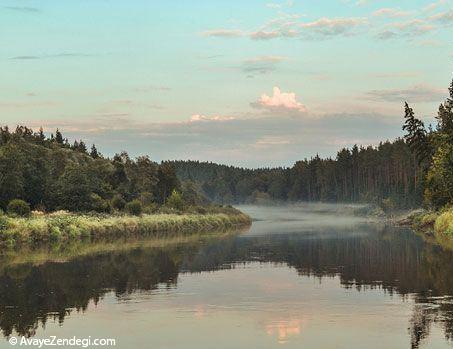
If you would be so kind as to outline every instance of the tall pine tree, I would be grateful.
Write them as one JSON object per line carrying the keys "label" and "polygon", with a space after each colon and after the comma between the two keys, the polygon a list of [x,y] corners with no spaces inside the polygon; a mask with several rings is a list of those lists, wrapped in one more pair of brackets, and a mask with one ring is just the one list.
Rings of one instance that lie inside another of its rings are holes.
{"label": "tall pine tree", "polygon": [[406,101],[405,106],[405,121],[403,126],[403,130],[406,131],[404,138],[406,142],[409,146],[416,159],[419,164],[425,164],[430,162],[432,150],[430,144],[427,137],[427,133],[424,124],[420,119],[416,118],[414,114],[413,109],[409,107],[408,103]]}

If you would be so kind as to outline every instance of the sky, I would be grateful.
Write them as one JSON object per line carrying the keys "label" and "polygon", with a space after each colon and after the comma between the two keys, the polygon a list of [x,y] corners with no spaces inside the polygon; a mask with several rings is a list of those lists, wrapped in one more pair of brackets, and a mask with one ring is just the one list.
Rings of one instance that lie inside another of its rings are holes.
{"label": "sky", "polygon": [[21,124],[38,129],[41,125],[48,134],[58,128],[71,140],[82,138],[108,156],[126,149],[132,156],[147,154],[156,161],[171,159],[194,159],[249,167],[290,166],[296,161],[316,155],[333,157],[339,149],[357,144],[371,145],[400,136],[404,100],[412,106],[416,114],[428,124],[432,122],[439,104],[447,97],[453,70],[453,0],[376,1],[372,0],[195,1],[107,0],[0,0],[0,123],[12,127]]}

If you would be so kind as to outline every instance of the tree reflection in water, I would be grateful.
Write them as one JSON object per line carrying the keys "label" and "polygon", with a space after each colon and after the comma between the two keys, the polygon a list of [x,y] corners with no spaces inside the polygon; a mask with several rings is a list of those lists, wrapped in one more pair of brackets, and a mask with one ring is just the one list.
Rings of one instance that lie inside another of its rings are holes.
{"label": "tree reflection in water", "polygon": [[[66,262],[48,262],[38,265],[27,264],[3,266],[0,277],[0,326],[5,337],[15,332],[21,335],[33,336],[40,325],[44,326],[49,319],[57,319],[61,324],[71,311],[85,311],[90,301],[98,303],[107,292],[114,291],[119,298],[136,291],[149,291],[159,287],[176,287],[178,274],[182,272],[192,273],[230,268],[239,263],[260,262],[284,263],[296,269],[300,275],[315,276],[321,278],[339,276],[343,286],[361,291],[371,288],[381,288],[391,294],[398,294],[404,297],[413,297],[415,302],[410,323],[411,346],[416,349],[423,339],[428,336],[433,323],[440,324],[448,341],[453,337],[453,277],[450,268],[453,252],[428,244],[408,230],[391,228],[363,226],[347,231],[335,230],[318,232],[260,236],[235,236],[207,242],[194,242],[158,247],[137,247],[73,258]],[[267,330],[278,331],[279,326]]]}

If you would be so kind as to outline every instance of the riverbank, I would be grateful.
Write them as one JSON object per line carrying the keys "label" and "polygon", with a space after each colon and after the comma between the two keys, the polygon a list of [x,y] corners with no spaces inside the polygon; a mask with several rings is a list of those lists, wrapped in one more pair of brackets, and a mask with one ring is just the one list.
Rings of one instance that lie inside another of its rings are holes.
{"label": "riverbank", "polygon": [[422,235],[427,239],[431,241],[439,244],[445,247],[452,248],[453,250],[453,208],[448,208],[438,211],[417,210],[408,214],[404,217],[400,217],[396,222],[400,225],[406,225],[410,226],[418,233]]}
{"label": "riverbank", "polygon": [[175,233],[182,234],[187,234],[216,231],[250,225],[251,221],[249,216],[233,208],[225,208],[213,213],[153,214],[144,214],[139,216],[121,215],[77,214],[65,212],[58,212],[50,214],[35,214],[26,218],[0,216],[0,245],[6,247],[13,247],[23,245],[38,245],[77,240],[90,241],[96,241],[100,239],[141,236],[153,236],[158,237],[169,236]]}

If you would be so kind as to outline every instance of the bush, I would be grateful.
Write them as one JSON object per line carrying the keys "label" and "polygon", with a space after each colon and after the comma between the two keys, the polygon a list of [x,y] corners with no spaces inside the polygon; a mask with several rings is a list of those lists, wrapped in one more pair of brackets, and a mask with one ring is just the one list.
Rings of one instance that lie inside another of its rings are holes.
{"label": "bush", "polygon": [[180,193],[175,190],[173,190],[172,194],[169,196],[166,202],[166,206],[177,210],[183,210],[184,206],[184,202]]}
{"label": "bush", "polygon": [[126,204],[125,209],[126,207],[127,212],[133,215],[140,215],[142,212],[142,205],[140,201],[136,199]]}
{"label": "bush", "polygon": [[4,216],[0,214],[0,232],[5,231],[7,229],[8,225],[8,221],[7,217]]}
{"label": "bush", "polygon": [[60,228],[57,226],[51,226],[49,232],[49,237],[50,241],[54,241],[53,242],[57,241],[61,239],[62,235]]}
{"label": "bush", "polygon": [[435,231],[441,233],[447,234],[449,235],[453,235],[453,209],[451,209],[444,212],[436,219],[435,224]]}
{"label": "bush", "polygon": [[16,216],[26,217],[30,215],[31,211],[29,204],[22,200],[18,199],[15,199],[10,201],[7,207],[7,210],[8,214]]}
{"label": "bush", "polygon": [[143,213],[148,214],[155,214],[158,210],[159,208],[157,204],[156,203],[152,203],[143,207]]}
{"label": "bush", "polygon": [[144,192],[140,194],[140,198],[139,199],[141,202],[143,206],[153,205],[155,200],[155,198],[153,194],[149,192]]}
{"label": "bush", "polygon": [[112,207],[115,209],[120,211],[124,209],[126,205],[126,202],[120,194],[116,194],[112,199],[111,202]]}
{"label": "bush", "polygon": [[446,144],[439,147],[433,158],[433,163],[427,175],[426,180],[425,199],[432,204],[435,208],[439,208],[452,202],[453,184],[453,144]]}
{"label": "bush", "polygon": [[100,213],[110,213],[111,211],[111,207],[108,201],[105,200],[101,198],[98,194],[92,193],[90,196],[91,202],[91,206],[92,210],[93,210]]}

